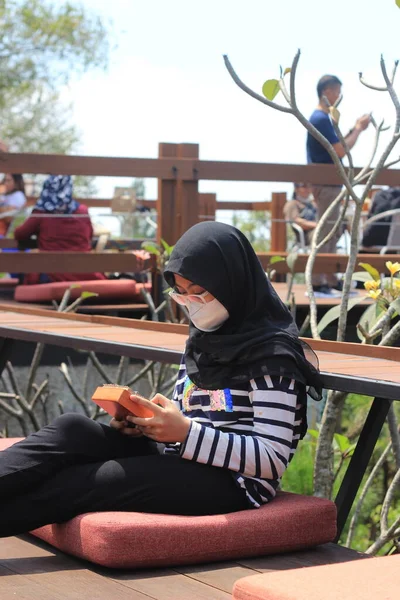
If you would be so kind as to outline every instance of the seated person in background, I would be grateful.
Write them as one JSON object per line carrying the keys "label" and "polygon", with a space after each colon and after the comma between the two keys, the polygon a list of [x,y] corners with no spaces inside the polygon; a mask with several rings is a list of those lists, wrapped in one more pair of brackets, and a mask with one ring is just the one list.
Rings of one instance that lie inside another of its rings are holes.
{"label": "seated person in background", "polygon": [[[0,187],[0,237],[5,236],[14,215],[23,208],[26,202],[25,190],[23,176],[20,174],[6,174]],[[2,217],[1,213],[5,213],[6,216]]]}
{"label": "seated person in background", "polygon": [[311,194],[311,185],[304,183],[295,183],[292,199],[285,204],[283,211],[285,220],[295,223],[301,227],[304,231],[306,245],[310,245],[311,241],[312,233],[316,226],[317,212],[317,208]]}
{"label": "seated person in background", "polygon": [[[374,222],[367,226],[363,234],[361,245],[365,248],[377,246],[385,246],[387,242],[390,228],[390,224],[392,220],[392,216],[388,216]],[[373,199],[371,207],[368,214],[367,219],[383,212],[395,209],[400,209],[400,188],[389,188],[386,190],[381,190],[376,193]]]}
{"label": "seated person in background", "polygon": [[[78,252],[90,252],[92,248],[92,243],[93,230],[87,207],[75,201],[72,195],[72,181],[70,176],[57,175],[48,177],[44,182],[41,194],[29,218],[20,226],[14,232],[15,239],[19,241],[25,241],[34,236],[36,237],[39,251]],[[27,274],[24,279],[24,284],[32,284],[59,281],[75,281],[101,279],[107,279],[102,273],[58,273],[38,274]]]}

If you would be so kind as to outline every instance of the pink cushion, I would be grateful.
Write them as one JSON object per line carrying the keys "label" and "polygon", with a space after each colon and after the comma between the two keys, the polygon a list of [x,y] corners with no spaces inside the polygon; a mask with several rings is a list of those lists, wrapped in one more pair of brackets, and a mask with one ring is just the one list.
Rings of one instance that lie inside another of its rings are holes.
{"label": "pink cushion", "polygon": [[25,438],[0,438],[0,451],[5,449],[9,447],[15,443]]}
{"label": "pink cushion", "polygon": [[[88,513],[74,518],[65,523],[49,525],[34,531],[33,534],[65,552],[108,567],[128,568],[190,564],[293,551],[322,544],[333,540],[336,533],[336,506],[329,500],[286,493],[280,493],[273,502],[260,508],[222,515],[192,517],[157,514],[119,512]],[[0,448],[6,444],[1,440]]]}
{"label": "pink cushion", "polygon": [[12,288],[17,286],[19,282],[20,281],[16,278],[8,277],[3,277],[5,278],[0,278],[0,288]]}
{"label": "pink cushion", "polygon": [[400,554],[387,557],[373,558],[336,564],[279,571],[246,577],[238,580],[234,585],[233,594],[233,600],[362,600],[379,598],[383,600],[398,600],[400,593]]}
{"label": "pink cushion", "polygon": [[65,291],[72,285],[79,285],[71,290],[71,300],[74,300],[80,296],[83,291],[93,292],[98,294],[95,301],[104,300],[112,300],[136,302],[142,302],[143,300],[139,290],[144,286],[151,291],[151,284],[138,284],[134,280],[126,279],[118,280],[96,280],[80,281],[75,283],[71,282],[56,282],[34,285],[21,285],[16,287],[14,297],[15,301],[26,302],[43,302],[60,301]]}

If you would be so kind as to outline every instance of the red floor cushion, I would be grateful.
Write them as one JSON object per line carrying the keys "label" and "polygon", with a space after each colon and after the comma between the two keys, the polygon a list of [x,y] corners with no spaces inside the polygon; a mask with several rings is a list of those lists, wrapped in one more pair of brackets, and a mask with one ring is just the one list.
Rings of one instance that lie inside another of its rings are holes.
{"label": "red floor cushion", "polygon": [[[71,293],[71,300],[75,300],[84,291],[97,293],[96,301],[111,300],[119,301],[144,302],[140,292],[143,286],[151,292],[151,284],[138,284],[134,280],[126,279],[121,279],[117,280],[96,280],[80,281],[75,283],[76,287],[72,288]],[[21,302],[43,302],[60,301],[66,290],[70,288],[72,282],[54,282],[50,283],[33,285],[20,285],[15,288],[14,300]]]}
{"label": "red floor cushion", "polygon": [[280,571],[251,576],[240,579],[234,584],[233,595],[234,600],[362,600],[378,598],[382,600],[398,600],[400,593],[400,554],[386,557],[363,559],[343,563]]}
{"label": "red floor cushion", "polygon": [[294,551],[332,541],[336,533],[336,506],[329,500],[286,493],[280,493],[273,502],[260,508],[228,514],[195,517],[158,514],[118,512],[89,513],[76,517],[65,523],[49,525],[36,530],[31,533],[61,550],[104,566],[116,568],[131,568],[191,564]]}
{"label": "red floor cushion", "polygon": [[18,284],[19,283],[19,279],[11,277],[3,277],[5,278],[0,278],[0,288],[15,288]]}

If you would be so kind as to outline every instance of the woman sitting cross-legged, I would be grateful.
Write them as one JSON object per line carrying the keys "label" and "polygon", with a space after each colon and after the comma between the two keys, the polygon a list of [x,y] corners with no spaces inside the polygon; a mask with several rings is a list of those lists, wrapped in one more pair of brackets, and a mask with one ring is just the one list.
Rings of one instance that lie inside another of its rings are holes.
{"label": "woman sitting cross-legged", "polygon": [[98,511],[123,511],[191,515],[221,514],[254,508],[273,500],[280,480],[307,428],[306,415],[307,391],[317,400],[321,396],[319,370],[307,360],[292,317],[271,286],[247,238],[238,229],[221,223],[205,222],[190,228],[175,245],[164,274],[174,300],[187,307],[190,318],[189,335],[171,400],[159,394],[147,401],[133,392],[132,401],[150,409],[154,416],[147,418],[128,416],[125,421],[112,420],[109,427],[80,414],[66,414],[0,454],[0,536],[16,535],[53,522],[63,522],[83,513]]}
{"label": "woman sitting cross-legged", "polygon": [[[17,241],[27,241],[33,236],[37,237],[38,249],[42,251],[87,252],[91,251],[92,245],[93,230],[87,207],[73,199],[73,188],[71,176],[49,176],[44,182],[41,194],[29,218],[21,225],[15,229],[14,236]],[[74,281],[107,279],[102,273],[59,273],[35,274],[26,274],[22,283],[29,284],[46,283],[56,281]]]}

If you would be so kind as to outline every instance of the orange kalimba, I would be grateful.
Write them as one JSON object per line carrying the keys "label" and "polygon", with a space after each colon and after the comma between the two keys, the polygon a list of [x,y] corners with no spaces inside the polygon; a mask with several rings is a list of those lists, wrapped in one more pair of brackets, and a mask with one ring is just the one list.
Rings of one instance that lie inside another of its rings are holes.
{"label": "orange kalimba", "polygon": [[92,396],[92,400],[114,418],[118,420],[123,420],[129,415],[145,418],[153,417],[154,413],[147,408],[140,405],[134,402],[130,399],[130,395],[134,393],[127,387],[110,384],[106,384],[97,388]]}

